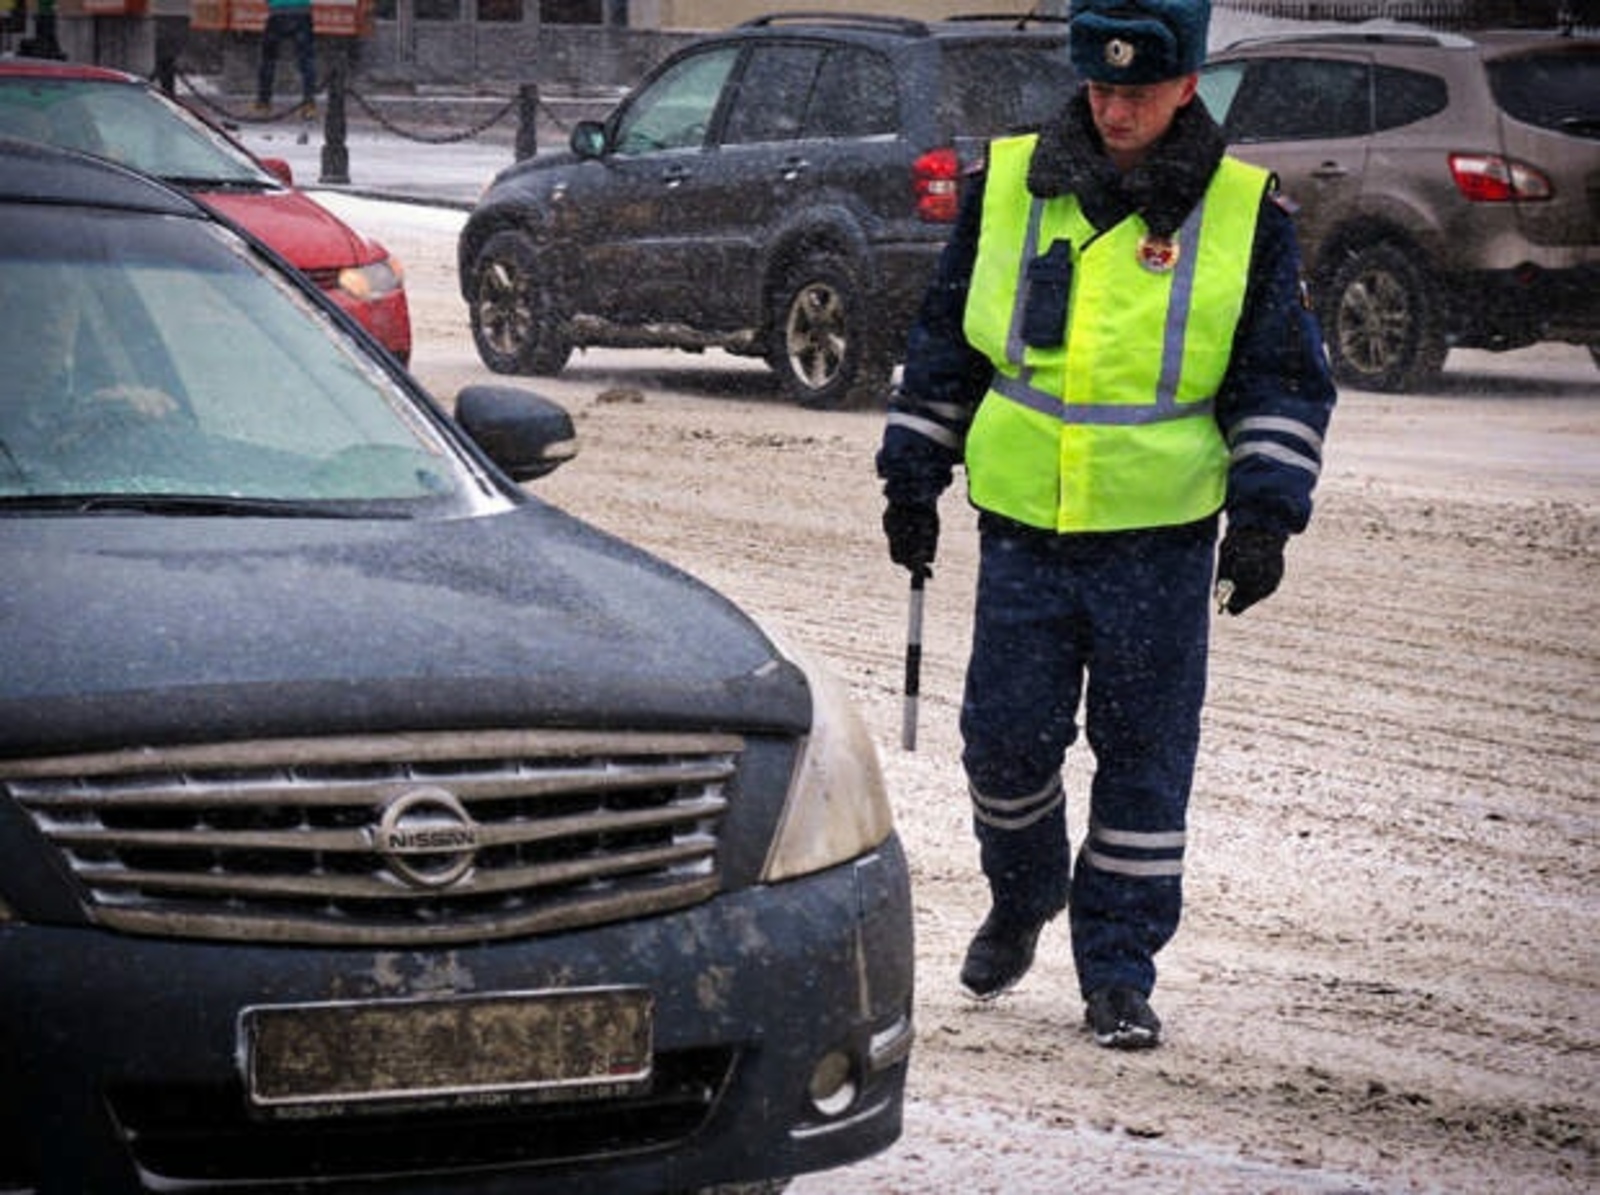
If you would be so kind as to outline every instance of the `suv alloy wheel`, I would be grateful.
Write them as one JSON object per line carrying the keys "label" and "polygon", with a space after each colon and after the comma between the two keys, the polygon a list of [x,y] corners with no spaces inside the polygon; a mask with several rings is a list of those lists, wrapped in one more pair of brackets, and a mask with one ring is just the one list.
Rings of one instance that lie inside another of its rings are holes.
{"label": "suv alloy wheel", "polygon": [[1341,382],[1379,391],[1405,391],[1419,388],[1438,373],[1447,354],[1436,296],[1437,287],[1417,260],[1398,245],[1381,241],[1351,253],[1331,272],[1331,281],[1320,299],[1319,312],[1330,356]]}
{"label": "suv alloy wheel", "polygon": [[849,261],[830,253],[811,253],[788,271],[773,314],[774,342],[768,359],[784,390],[804,406],[814,409],[861,408],[876,404],[886,389],[892,364],[874,338],[862,288]]}
{"label": "suv alloy wheel", "polygon": [[542,265],[539,252],[526,234],[508,229],[492,235],[475,261],[474,298],[469,309],[470,324],[480,357],[494,372],[510,374],[556,375],[565,367],[573,347],[566,331],[555,292]]}

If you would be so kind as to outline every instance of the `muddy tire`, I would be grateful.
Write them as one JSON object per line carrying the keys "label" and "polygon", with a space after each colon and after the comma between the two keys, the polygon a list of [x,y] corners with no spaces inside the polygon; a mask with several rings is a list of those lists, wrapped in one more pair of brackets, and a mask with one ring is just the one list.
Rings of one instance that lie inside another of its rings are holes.
{"label": "muddy tire", "polygon": [[1352,252],[1334,271],[1320,313],[1334,377],[1342,384],[1372,391],[1403,392],[1422,389],[1436,380],[1447,355],[1440,298],[1428,275],[1416,259],[1394,244],[1380,242]]}
{"label": "muddy tire", "polygon": [[785,393],[806,408],[836,410],[881,407],[886,403],[892,363],[874,326],[858,276],[843,258],[829,254],[811,254],[790,268],[776,292],[768,364],[777,374]]}
{"label": "muddy tire", "polygon": [[566,330],[563,303],[535,244],[525,233],[506,229],[488,238],[473,263],[469,318],[476,347],[483,364],[496,373],[554,376],[564,368],[574,348]]}

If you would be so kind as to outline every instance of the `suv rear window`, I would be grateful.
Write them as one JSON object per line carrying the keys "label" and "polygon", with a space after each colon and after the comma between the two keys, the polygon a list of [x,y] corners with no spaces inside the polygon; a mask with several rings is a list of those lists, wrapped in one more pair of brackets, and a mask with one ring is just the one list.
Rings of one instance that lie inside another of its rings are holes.
{"label": "suv rear window", "polygon": [[817,71],[825,50],[816,46],[773,45],[758,47],[749,55],[724,128],[723,140],[730,144],[789,140],[799,136],[809,96],[813,92]]}
{"label": "suv rear window", "polygon": [[1201,93],[1230,142],[1244,143],[1358,137],[1420,121],[1445,110],[1449,99],[1446,81],[1433,74],[1352,60],[1289,57],[1220,64],[1206,70]]}
{"label": "suv rear window", "polygon": [[824,61],[807,118],[808,136],[850,138],[896,133],[899,126],[899,93],[893,68],[883,55],[850,47],[832,49]]}
{"label": "suv rear window", "polygon": [[1565,53],[1497,59],[1486,64],[1492,94],[1502,110],[1514,119],[1543,128],[1582,137],[1600,138],[1600,53]]}
{"label": "suv rear window", "polygon": [[978,137],[991,137],[1048,120],[1062,109],[1074,91],[1076,78],[1064,46],[1055,51],[993,45],[950,45],[943,49],[939,103],[939,123],[944,129]]}
{"label": "suv rear window", "polygon": [[[1206,73],[1211,80],[1203,91],[1209,108],[1223,127],[1227,140],[1239,143],[1366,136],[1370,130],[1371,97],[1368,64],[1358,61],[1285,58],[1221,65]],[[1226,78],[1235,71],[1240,72],[1236,83]]]}
{"label": "suv rear window", "polygon": [[1443,78],[1429,73],[1379,65],[1374,73],[1375,127],[1378,132],[1419,121],[1444,111],[1450,102],[1448,88]]}
{"label": "suv rear window", "polygon": [[819,45],[773,44],[752,49],[734,94],[721,140],[728,144],[789,141],[798,138],[853,138],[895,133],[897,129],[899,101],[892,68],[880,54],[852,47],[830,48]]}

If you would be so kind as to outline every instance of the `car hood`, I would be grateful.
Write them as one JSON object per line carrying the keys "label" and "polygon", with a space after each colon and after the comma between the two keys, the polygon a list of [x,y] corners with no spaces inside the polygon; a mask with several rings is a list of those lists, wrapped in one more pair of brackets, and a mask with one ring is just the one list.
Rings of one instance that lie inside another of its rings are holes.
{"label": "car hood", "polygon": [[0,756],[268,737],[426,730],[550,727],[802,732],[810,722],[810,697],[802,674],[726,599],[670,567],[541,503],[490,516],[450,521],[352,521],[122,516],[0,519],[0,550],[8,575],[0,603]]}
{"label": "car hood", "polygon": [[358,234],[307,195],[291,189],[260,191],[209,191],[198,187],[193,193],[262,240],[302,271],[339,269],[354,264],[366,264],[384,255],[379,247]]}
{"label": "car hood", "polygon": [[519,160],[510,164],[497,172],[491,182],[492,186],[513,180],[557,175],[563,171],[571,168],[583,160],[569,150],[558,150]]}
{"label": "car hood", "polygon": [[474,213],[502,202],[522,203],[547,199],[551,192],[568,185],[570,179],[587,161],[568,151],[560,151],[520,160],[507,166],[496,173],[479,198]]}

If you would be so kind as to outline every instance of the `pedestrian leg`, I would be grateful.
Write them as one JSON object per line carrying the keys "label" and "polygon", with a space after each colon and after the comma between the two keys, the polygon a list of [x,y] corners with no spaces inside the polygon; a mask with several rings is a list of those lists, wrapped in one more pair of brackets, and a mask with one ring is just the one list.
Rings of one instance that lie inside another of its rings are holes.
{"label": "pedestrian leg", "polygon": [[1155,983],[1155,955],[1175,934],[1181,911],[1187,809],[1197,751],[1206,676],[1213,538],[1186,528],[1121,540],[1090,582],[1095,637],[1085,710],[1086,733],[1095,758],[1088,834],[1077,859],[1072,890],[1073,947],[1083,995],[1108,987],[1130,989],[1148,996]]}

